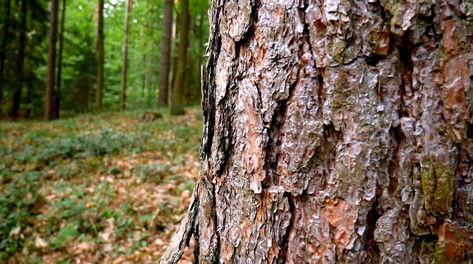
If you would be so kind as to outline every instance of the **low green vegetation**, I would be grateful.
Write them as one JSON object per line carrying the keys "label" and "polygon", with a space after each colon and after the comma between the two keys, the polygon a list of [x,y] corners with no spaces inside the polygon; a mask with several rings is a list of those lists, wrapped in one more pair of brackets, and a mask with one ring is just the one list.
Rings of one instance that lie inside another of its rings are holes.
{"label": "low green vegetation", "polygon": [[109,113],[86,115],[50,122],[0,123],[0,262],[14,259],[20,263],[71,263],[77,259],[88,262],[130,261],[137,263],[157,260],[163,252],[166,243],[186,209],[194,183],[199,171],[198,152],[201,128],[201,112],[191,108],[185,116],[173,118],[165,114],[161,119],[143,122],[144,111],[131,111],[117,114]]}

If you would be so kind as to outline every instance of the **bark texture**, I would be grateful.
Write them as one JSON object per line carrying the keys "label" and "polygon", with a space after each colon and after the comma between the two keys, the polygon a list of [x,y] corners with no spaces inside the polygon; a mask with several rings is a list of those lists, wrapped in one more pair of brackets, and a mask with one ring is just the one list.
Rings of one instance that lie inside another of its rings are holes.
{"label": "bark texture", "polygon": [[97,76],[96,101],[96,109],[101,111],[102,105],[102,101],[104,85],[104,65],[105,61],[104,40],[104,0],[98,0],[97,25],[97,40],[96,44],[97,56]]}
{"label": "bark texture", "polygon": [[173,0],[165,0],[164,3],[163,31],[163,36],[161,50],[161,61],[159,75],[159,90],[158,105],[163,106],[167,106],[168,104],[169,81],[171,60],[171,47],[172,31],[173,11],[172,13],[173,5]]}
{"label": "bark texture", "polygon": [[213,0],[211,11],[211,32],[203,90],[204,132],[202,143],[203,175],[196,187],[189,213],[162,259],[162,263],[176,263],[189,240],[194,236],[196,261],[202,263],[465,263],[473,259],[473,5],[470,1],[423,0],[419,1],[377,0],[355,1],[337,0],[277,1],[273,0],[223,1]]}
{"label": "bark texture", "polygon": [[47,83],[45,101],[45,119],[50,120],[54,119],[55,84],[56,62],[56,52],[57,34],[58,22],[57,24],[58,16],[58,0],[50,0],[50,28],[49,32],[48,55]]}

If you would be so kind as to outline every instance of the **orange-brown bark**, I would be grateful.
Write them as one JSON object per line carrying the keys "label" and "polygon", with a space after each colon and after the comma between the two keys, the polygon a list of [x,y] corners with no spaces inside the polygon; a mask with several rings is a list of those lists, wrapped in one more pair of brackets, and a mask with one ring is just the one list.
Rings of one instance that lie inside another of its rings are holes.
{"label": "orange-brown bark", "polygon": [[473,232],[473,82],[473,5],[467,1],[397,1],[393,0],[345,1],[341,0],[285,1],[213,1],[208,63],[203,90],[204,134],[202,145],[203,177],[196,187],[194,203],[180,233],[163,258],[161,263],[175,263],[190,236],[196,237],[196,260],[200,263],[397,263],[466,262],[473,257],[471,252],[472,238],[466,234]]}

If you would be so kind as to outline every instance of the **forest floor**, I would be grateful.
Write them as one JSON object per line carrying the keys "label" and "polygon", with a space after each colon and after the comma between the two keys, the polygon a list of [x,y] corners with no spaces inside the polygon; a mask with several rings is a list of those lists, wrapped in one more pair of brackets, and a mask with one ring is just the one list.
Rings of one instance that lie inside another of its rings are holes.
{"label": "forest floor", "polygon": [[187,208],[193,187],[200,170],[198,154],[202,114],[197,108],[189,109],[186,115],[177,118],[166,115],[156,121],[146,121],[142,119],[144,111],[135,111],[116,113],[89,114],[51,122],[33,121],[0,123],[0,263],[156,263],[159,259]]}

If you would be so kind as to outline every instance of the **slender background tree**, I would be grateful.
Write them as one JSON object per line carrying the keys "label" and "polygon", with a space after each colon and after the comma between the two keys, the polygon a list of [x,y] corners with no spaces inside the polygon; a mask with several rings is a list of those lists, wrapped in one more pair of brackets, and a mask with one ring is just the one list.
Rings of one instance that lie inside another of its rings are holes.
{"label": "slender background tree", "polygon": [[16,78],[17,82],[14,88],[12,102],[12,106],[10,114],[11,118],[14,120],[18,119],[19,115],[21,99],[22,92],[24,84],[24,73],[25,51],[27,39],[26,34],[27,34],[28,0],[21,0],[21,8],[20,15],[21,13],[20,31],[18,39],[18,54],[16,64]]}
{"label": "slender background tree", "polygon": [[5,3],[5,14],[2,23],[3,23],[2,38],[2,42],[0,48],[0,117],[2,116],[3,112],[3,107],[4,101],[3,103],[4,92],[5,86],[6,88],[4,74],[5,70],[6,52],[7,43],[9,42],[9,28],[10,24],[11,4],[11,0],[7,0]]}
{"label": "slender background tree", "polygon": [[102,109],[103,94],[104,84],[104,65],[105,61],[104,46],[104,0],[98,0],[97,15],[97,40],[96,44],[97,54],[97,77],[96,100],[96,106],[97,110]]}
{"label": "slender background tree", "polygon": [[132,0],[127,0],[127,3],[125,13],[125,31],[123,44],[122,51],[122,56],[123,62],[122,60],[121,86],[120,107],[121,111],[126,109],[127,88],[128,66],[129,62],[128,61],[128,47],[130,27],[130,19],[132,8]]}
{"label": "slender background tree", "polygon": [[[94,109],[100,110],[116,110],[123,106],[122,101],[132,109],[141,108],[152,108],[170,101],[170,89],[179,83],[180,92],[175,94],[181,109],[189,105],[196,105],[200,100],[200,80],[199,71],[203,56],[208,25],[206,11],[208,4],[205,0],[197,0],[187,4],[186,27],[177,35],[172,35],[172,22],[181,11],[181,5],[178,1],[174,10],[173,1],[145,0],[134,3],[133,14],[129,19],[128,26],[133,31],[128,31],[126,78],[123,74],[124,53],[115,52],[124,48],[125,32],[122,25],[126,15],[127,1],[102,1],[92,2],[84,0],[62,1],[39,0],[15,1],[8,0],[0,6],[1,17],[0,70],[0,97],[1,107],[12,118],[35,118],[42,116],[48,119],[59,118],[59,109],[62,117],[90,111]],[[182,16],[175,23],[175,33],[182,25]],[[187,46],[185,57],[179,45],[182,41]],[[57,41],[55,50],[49,49],[52,40]],[[51,56],[56,57],[52,66]],[[54,17],[56,25],[50,24]],[[48,16],[49,23],[44,23]],[[187,39],[182,37],[185,32]],[[21,6],[26,6],[26,12]],[[50,34],[55,31],[55,37]],[[95,49],[89,48],[96,45]]]}
{"label": "slender background tree", "polygon": [[159,99],[158,104],[164,106],[168,105],[169,82],[170,70],[171,59],[172,33],[172,25],[173,17],[172,13],[173,5],[173,0],[164,0],[163,30],[163,38],[161,49],[161,58],[159,78]]}
{"label": "slender background tree", "polygon": [[179,115],[184,113],[184,96],[186,92],[185,81],[186,75],[187,49],[188,43],[189,21],[189,4],[188,0],[181,0],[180,3],[179,30],[179,36],[178,53],[176,65],[176,75],[171,93],[171,99],[170,104],[171,110],[171,114],[175,115]]}
{"label": "slender background tree", "polygon": [[56,93],[55,91],[55,103],[54,107],[55,109],[54,114],[55,118],[59,118],[60,116],[60,108],[61,96],[62,80],[63,58],[64,35],[65,30],[66,10],[66,0],[63,0],[62,2],[60,30],[59,37],[58,63],[57,68]]}
{"label": "slender background tree", "polygon": [[48,60],[47,79],[47,83],[45,103],[45,120],[51,120],[55,118],[54,109],[55,94],[56,58],[56,52],[57,32],[58,8],[58,4],[57,0],[50,0],[50,25],[48,47]]}

